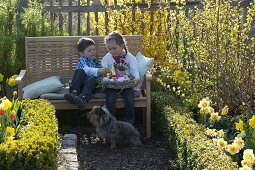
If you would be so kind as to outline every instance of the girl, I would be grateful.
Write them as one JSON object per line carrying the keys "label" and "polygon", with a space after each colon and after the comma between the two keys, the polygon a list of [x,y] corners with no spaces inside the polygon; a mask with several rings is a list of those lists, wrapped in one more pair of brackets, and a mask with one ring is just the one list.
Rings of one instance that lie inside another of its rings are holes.
{"label": "girl", "polygon": [[[125,71],[127,75],[134,78],[132,81],[133,81],[133,86],[134,86],[138,83],[139,79],[139,74],[137,64],[137,62],[134,56],[129,52],[127,48],[125,39],[123,37],[118,31],[115,31],[110,33],[105,37],[104,41],[106,46],[108,50],[108,53],[102,58],[102,62],[101,63],[103,68],[110,68],[124,62],[125,61],[126,70]],[[115,117],[116,117],[116,107],[115,109],[117,96],[119,93],[123,96],[125,103],[125,114],[124,118],[126,122],[128,122],[132,124],[134,123],[135,116],[134,97],[134,92],[133,88],[122,89],[122,90],[107,88],[106,91],[106,105],[110,113]]]}

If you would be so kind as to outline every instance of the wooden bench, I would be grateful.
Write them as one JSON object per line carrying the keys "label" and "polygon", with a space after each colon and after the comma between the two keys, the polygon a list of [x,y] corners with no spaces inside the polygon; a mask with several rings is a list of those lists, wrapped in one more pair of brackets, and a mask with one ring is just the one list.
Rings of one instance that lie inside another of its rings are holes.
{"label": "wooden bench", "polygon": [[[26,70],[22,70],[16,80],[16,84],[18,85],[19,98],[22,99],[22,88],[29,84],[39,80],[41,80],[50,76],[57,75],[61,77],[62,83],[66,83],[73,76],[76,65],[77,60],[79,56],[77,50],[76,45],[81,36],[50,36],[46,37],[25,37],[25,48]],[[135,108],[143,108],[143,123],[146,127],[146,131],[147,137],[151,137],[151,97],[150,82],[152,79],[151,73],[147,72],[142,88],[142,96],[135,98]],[[130,52],[135,56],[138,52],[142,50],[142,35],[136,35],[134,36],[124,36],[127,42],[128,47]],[[104,36],[86,36],[93,39],[96,44],[97,56],[99,60],[106,54],[107,50],[104,43]],[[76,105],[72,104],[65,100],[49,100],[55,107],[55,108],[60,110],[65,109],[79,109]],[[90,109],[96,105],[101,105],[105,99],[92,99],[86,104],[85,109]],[[116,108],[124,108],[125,106],[124,102],[122,98],[117,98]]]}

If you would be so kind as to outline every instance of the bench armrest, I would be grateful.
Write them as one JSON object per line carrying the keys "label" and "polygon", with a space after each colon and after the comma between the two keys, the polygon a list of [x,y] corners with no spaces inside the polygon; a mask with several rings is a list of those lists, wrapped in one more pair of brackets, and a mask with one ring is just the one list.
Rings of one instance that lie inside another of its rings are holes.
{"label": "bench armrest", "polygon": [[147,70],[145,77],[146,81],[151,81],[152,79],[152,74],[148,71]]}
{"label": "bench armrest", "polygon": [[17,86],[18,86],[18,95],[20,100],[24,99],[23,98],[22,88],[26,85],[26,70],[21,70],[18,76],[15,81]]}

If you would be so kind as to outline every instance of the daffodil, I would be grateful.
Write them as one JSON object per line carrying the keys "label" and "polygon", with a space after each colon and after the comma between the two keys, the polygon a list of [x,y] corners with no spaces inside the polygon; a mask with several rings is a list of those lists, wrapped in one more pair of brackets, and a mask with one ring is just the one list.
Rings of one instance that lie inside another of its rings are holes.
{"label": "daffodil", "polygon": [[239,170],[252,170],[252,168],[246,165],[242,166],[244,167],[239,168]]}
{"label": "daffodil", "polygon": [[243,153],[243,159],[246,163],[246,165],[250,166],[247,164],[251,164],[251,166],[254,162],[254,157],[253,150],[251,149],[245,149]]}
{"label": "daffodil", "polygon": [[221,116],[219,116],[218,112],[213,112],[215,113],[211,113],[210,120],[213,121],[217,121],[221,119]]}
{"label": "daffodil", "polygon": [[236,129],[238,131],[242,132],[244,129],[243,122],[240,118],[238,123],[235,123]]}
{"label": "daffodil", "polygon": [[219,140],[218,138],[217,145],[218,146],[223,149],[224,148],[227,146],[227,141],[226,141],[222,138],[220,138]]}
{"label": "daffodil", "polygon": [[249,121],[249,126],[253,128],[255,128],[255,115],[253,115],[251,119]]}
{"label": "daffodil", "polygon": [[0,103],[0,108],[1,108],[5,111],[9,109],[11,107],[12,103],[7,99],[4,100],[3,99],[1,105]]}
{"label": "daffodil", "polygon": [[209,98],[204,98],[199,102],[198,107],[201,108],[199,109],[204,108],[208,106],[210,106],[210,102]]}
{"label": "daffodil", "polygon": [[227,151],[232,155],[236,154],[237,153],[240,151],[238,146],[234,143],[231,144],[226,146],[226,151]]}
{"label": "daffodil", "polygon": [[14,78],[10,78],[8,81],[8,85],[12,87],[16,85],[15,80]]}
{"label": "daffodil", "polygon": [[242,149],[243,148],[245,144],[242,138],[238,137],[235,137],[234,143],[240,148],[238,149]]}
{"label": "daffodil", "polygon": [[227,115],[229,110],[228,106],[225,106],[221,111],[221,115]]}
{"label": "daffodil", "polygon": [[212,107],[208,106],[204,107],[203,106],[200,110],[201,113],[206,113],[210,114],[214,112],[214,109]]}

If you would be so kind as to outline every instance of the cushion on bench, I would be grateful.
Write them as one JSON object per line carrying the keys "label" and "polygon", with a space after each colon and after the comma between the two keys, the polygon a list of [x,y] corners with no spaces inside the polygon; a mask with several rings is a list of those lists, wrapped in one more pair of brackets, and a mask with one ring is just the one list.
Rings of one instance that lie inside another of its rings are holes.
{"label": "cushion on bench", "polygon": [[47,93],[53,92],[58,90],[62,88],[64,86],[61,82],[59,77],[57,76],[52,76],[47,78],[46,78],[42,80],[37,81],[26,86],[22,89],[23,93],[23,98],[35,99],[40,97],[40,95]]}
{"label": "cushion on bench", "polygon": [[[64,95],[64,94],[69,92],[69,89],[63,87],[63,88],[55,92],[42,94],[40,97],[41,98],[51,100],[65,100]],[[98,99],[105,99],[106,97],[106,93],[103,91],[99,92],[93,94],[93,98]],[[142,96],[141,92],[139,91],[141,90],[135,90],[134,92],[134,96],[135,98],[138,97]],[[119,93],[118,97],[122,97]]]}
{"label": "cushion on bench", "polygon": [[153,64],[154,58],[150,58],[146,57],[143,55],[142,55],[140,51],[136,54],[136,56],[135,57],[137,61],[138,70],[139,72],[140,80],[135,88],[136,89],[140,89],[143,83],[144,79],[144,77],[147,71],[151,68]]}

